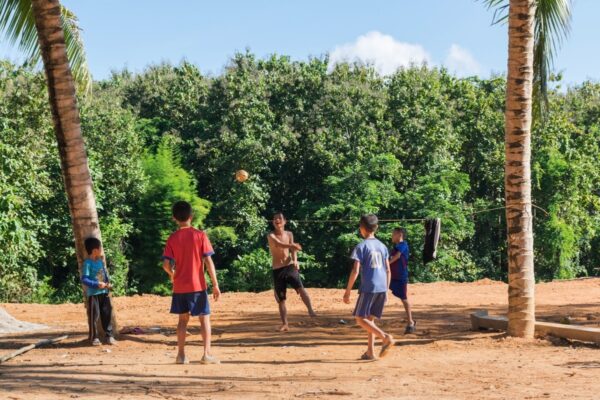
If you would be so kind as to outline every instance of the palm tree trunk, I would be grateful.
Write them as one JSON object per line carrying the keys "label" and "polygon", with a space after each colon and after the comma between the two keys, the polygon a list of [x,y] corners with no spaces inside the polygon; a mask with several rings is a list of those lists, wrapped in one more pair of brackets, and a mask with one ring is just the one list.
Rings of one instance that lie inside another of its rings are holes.
{"label": "palm tree trunk", "polygon": [[[61,8],[58,0],[32,0],[32,7],[46,76],[54,128],[60,156],[62,173],[72,221],[78,265],[80,276],[82,263],[86,255],[84,244],[85,238],[92,236],[101,238],[98,218],[87,156],[81,131],[80,120],[75,88],[67,56],[64,35],[61,23]],[[117,324],[113,324],[115,331]]]}
{"label": "palm tree trunk", "polygon": [[512,336],[533,338],[535,325],[535,293],[531,192],[531,138],[534,26],[535,0],[510,0],[509,13],[509,44],[507,85],[505,119],[505,193],[508,247],[509,288],[508,333]]}

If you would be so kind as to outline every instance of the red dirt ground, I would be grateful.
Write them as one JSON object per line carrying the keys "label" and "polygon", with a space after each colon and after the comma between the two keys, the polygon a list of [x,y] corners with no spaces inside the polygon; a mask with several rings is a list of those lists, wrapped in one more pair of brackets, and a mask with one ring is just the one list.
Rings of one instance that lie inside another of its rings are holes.
{"label": "red dirt ground", "polygon": [[[468,284],[450,283],[416,284],[409,287],[418,327],[416,334],[403,336],[402,305],[397,299],[390,300],[381,325],[397,337],[399,345],[384,359],[375,362],[357,361],[366,346],[366,335],[351,321],[352,306],[341,302],[342,290],[308,289],[319,316],[313,320],[307,316],[297,295],[289,294],[291,331],[283,334],[274,331],[278,323],[277,309],[272,293],[226,293],[218,303],[213,303],[214,352],[222,361],[222,365],[200,365],[201,341],[197,322],[191,325],[188,350],[191,365],[174,365],[176,339],[174,332],[177,318],[167,312],[171,299],[154,296],[139,296],[113,299],[121,326],[160,327],[160,331],[142,335],[122,335],[117,346],[90,347],[86,341],[87,330],[83,305],[54,305],[8,304],[1,305],[17,319],[54,326],[53,330],[0,336],[0,355],[47,337],[69,334],[69,339],[54,346],[33,350],[0,365],[0,399],[186,399],[199,398],[222,399],[284,398],[471,399],[591,399],[600,397],[600,348],[596,345],[557,340],[539,339],[528,341],[504,337],[500,332],[470,332],[469,313],[485,307],[492,314],[504,314],[508,288],[502,283],[485,280]],[[577,324],[600,327],[600,278],[539,284],[536,289],[538,319],[557,322],[568,316]]]}

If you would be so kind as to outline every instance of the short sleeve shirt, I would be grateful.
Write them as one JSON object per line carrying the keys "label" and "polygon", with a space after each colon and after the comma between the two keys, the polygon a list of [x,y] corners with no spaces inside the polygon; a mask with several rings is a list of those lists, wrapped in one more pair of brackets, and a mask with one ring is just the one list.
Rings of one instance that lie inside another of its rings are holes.
{"label": "short sleeve shirt", "polygon": [[408,280],[408,270],[409,248],[408,244],[404,241],[403,241],[396,244],[393,249],[391,255],[392,257],[400,252],[400,257],[394,262],[390,263],[391,275],[391,279],[398,280]]}
{"label": "short sleeve shirt", "polygon": [[167,240],[163,254],[163,259],[167,259],[174,262],[175,268],[173,287],[173,293],[189,293],[203,291],[207,289],[206,281],[204,273],[203,257],[207,257],[214,254],[212,246],[207,236],[203,231],[191,227],[177,230]]}
{"label": "short sleeve shirt", "polygon": [[361,283],[359,289],[361,293],[382,293],[387,291],[387,267],[386,262],[389,257],[388,248],[376,238],[365,240],[356,246],[352,253],[351,258],[360,262]]}

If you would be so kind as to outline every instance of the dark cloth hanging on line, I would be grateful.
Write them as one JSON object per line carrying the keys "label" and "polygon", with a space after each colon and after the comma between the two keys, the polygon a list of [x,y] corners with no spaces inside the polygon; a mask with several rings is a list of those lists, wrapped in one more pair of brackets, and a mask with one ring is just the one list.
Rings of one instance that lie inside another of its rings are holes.
{"label": "dark cloth hanging on line", "polygon": [[432,261],[437,258],[437,247],[439,239],[441,227],[441,221],[439,217],[434,219],[429,219],[425,220],[425,241],[423,251],[423,260],[424,264]]}

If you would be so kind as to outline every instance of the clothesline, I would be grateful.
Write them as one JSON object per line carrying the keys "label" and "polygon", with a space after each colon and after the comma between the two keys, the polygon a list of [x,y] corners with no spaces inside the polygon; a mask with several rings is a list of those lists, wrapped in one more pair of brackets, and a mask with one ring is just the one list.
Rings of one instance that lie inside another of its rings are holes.
{"label": "clothesline", "polygon": [[[336,223],[357,223],[358,219],[301,219],[289,218],[287,222],[294,224],[308,224],[327,223],[331,224]],[[406,222],[423,222],[431,218],[379,218],[379,223]],[[239,223],[246,222],[246,220],[238,218],[213,218],[204,220],[205,223],[230,223],[228,222]],[[492,208],[477,210],[471,212],[467,212],[463,215],[473,215],[505,209],[507,206],[501,206]],[[138,221],[165,221],[161,218],[152,218],[142,217],[138,218],[134,217],[130,217],[127,219]],[[532,207],[533,207],[542,211],[546,216],[550,214],[544,209],[532,203]],[[442,218],[447,218],[453,214],[444,214],[435,217]],[[267,223],[271,221],[266,218],[257,219]]]}

